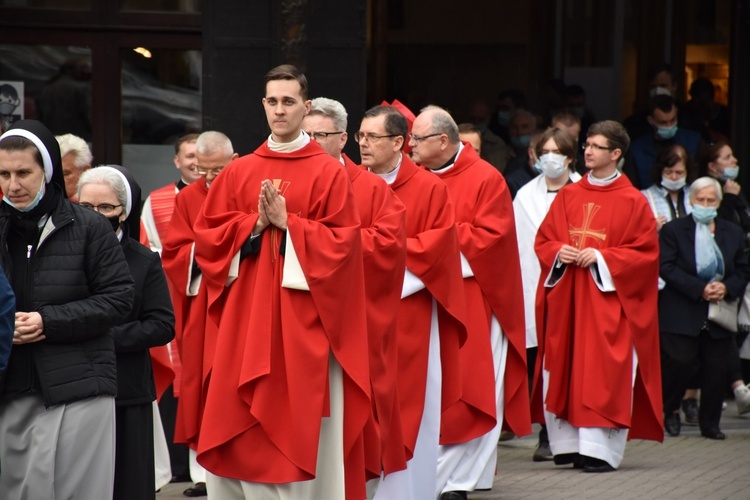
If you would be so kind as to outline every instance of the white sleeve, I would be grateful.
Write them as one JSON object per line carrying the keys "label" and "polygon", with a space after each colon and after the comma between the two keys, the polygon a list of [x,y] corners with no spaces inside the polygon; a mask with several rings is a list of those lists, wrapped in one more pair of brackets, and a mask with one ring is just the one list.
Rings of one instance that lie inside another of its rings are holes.
{"label": "white sleeve", "polygon": [[282,287],[299,290],[309,291],[310,289],[294,248],[293,242],[289,231],[286,231],[286,235],[285,258],[283,268]]}
{"label": "white sleeve", "polygon": [[615,291],[615,286],[611,274],[603,257],[598,250],[594,249],[597,259],[596,263],[590,266],[589,269],[598,288],[603,292],[610,292]]}
{"label": "white sleeve", "polygon": [[195,259],[195,243],[191,244],[190,260],[190,264],[188,267],[188,280],[187,278],[188,287],[185,294],[189,297],[197,296],[198,292],[202,279],[202,273],[199,273],[195,278],[192,274],[193,268],[193,263]]}
{"label": "white sleeve", "polygon": [[402,299],[419,291],[425,288],[424,284],[419,278],[406,268],[405,267],[405,272],[403,285],[401,297]]}
{"label": "white sleeve", "polygon": [[559,251],[556,257],[552,267],[544,283],[544,287],[554,287],[562,278],[568,265],[559,260]]}
{"label": "white sleeve", "polygon": [[150,195],[146,200],[142,209],[141,218],[152,250],[158,252],[161,256],[162,250],[162,246],[153,216]]}
{"label": "white sleeve", "polygon": [[461,261],[462,273],[463,278],[473,277],[474,275],[473,271],[468,261],[465,256],[461,252],[460,257]]}

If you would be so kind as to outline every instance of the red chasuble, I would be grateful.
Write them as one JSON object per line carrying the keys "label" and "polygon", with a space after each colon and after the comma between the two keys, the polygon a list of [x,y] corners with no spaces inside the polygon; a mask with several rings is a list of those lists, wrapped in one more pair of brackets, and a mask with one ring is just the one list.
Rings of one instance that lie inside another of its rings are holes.
{"label": "red chasuble", "polygon": [[343,154],[346,171],[352,183],[361,221],[361,230],[367,304],[367,323],[373,407],[373,417],[365,429],[365,443],[368,477],[379,477],[382,469],[386,474],[407,468],[397,388],[397,369],[398,347],[396,332],[396,316],[400,302],[406,262],[406,245],[405,208],[387,184],[379,177],[359,167]]}
{"label": "red chasuble", "polygon": [[[264,143],[255,152],[232,162],[212,184],[203,210],[196,223],[196,259],[209,282],[209,315],[219,326],[213,367],[203,418],[198,449],[198,461],[216,475],[254,482],[283,483],[313,479],[315,475],[321,419],[329,413],[328,396],[329,356],[331,352],[342,367],[344,382],[344,451],[347,497],[365,498],[365,476],[363,430],[372,412],[366,327],[364,279],[359,216],[349,177],[339,163],[314,142],[293,153],[275,153]],[[258,219],[257,212],[261,181],[271,179],[287,202],[288,232],[310,291],[282,287],[285,258],[279,251],[285,233],[269,225],[260,235],[260,250],[242,259],[236,280],[228,280],[232,260],[249,238]]]}
{"label": "red chasuble", "polygon": [[[443,412],[457,402],[461,395],[461,380],[459,350],[466,340],[465,308],[458,240],[456,233],[454,209],[446,185],[434,175],[416,166],[406,155],[402,155],[402,162],[396,179],[391,186],[406,208],[407,261],[405,266],[424,283],[426,288],[402,299],[399,308],[397,321],[398,353],[398,387],[405,444],[409,453],[413,453],[424,408],[433,297],[437,301],[442,369],[441,407]],[[450,436],[461,429],[446,431]]]}
{"label": "red chasuble", "polygon": [[455,433],[450,442],[462,442],[483,435],[494,427],[496,410],[494,371],[490,334],[491,314],[496,316],[508,341],[508,350],[504,378],[504,424],[517,435],[525,435],[531,432],[530,422],[523,299],[520,265],[511,197],[504,179],[498,171],[483,159],[467,143],[462,150],[453,167],[438,175],[449,188],[456,211],[456,224],[461,252],[470,264],[474,275],[463,280],[466,296],[468,339],[461,349],[462,399],[443,414],[443,440],[449,430]]}
{"label": "red chasuble", "polygon": [[162,241],[162,259],[166,275],[172,285],[172,290],[177,301],[182,304],[183,326],[177,333],[176,340],[182,366],[174,441],[189,444],[194,450],[197,446],[201,417],[204,404],[204,392],[211,366],[204,366],[212,361],[212,348],[206,349],[206,345],[212,345],[214,328],[210,321],[206,321],[207,299],[207,288],[203,280],[195,296],[188,296],[189,278],[192,267],[195,236],[194,224],[209,192],[203,180],[199,180],[181,190],[175,198],[174,210],[169,227],[169,231]]}
{"label": "red chasuble", "polygon": [[[556,197],[537,234],[535,248],[541,264],[541,274],[537,304],[539,351],[535,381],[535,401],[537,410],[541,408],[541,361],[550,373],[546,405],[548,410],[576,427],[630,428],[629,437],[661,441],[663,437],[659,336],[657,313],[658,241],[654,218],[644,198],[623,175],[608,186],[593,186],[588,175],[577,183],[566,186]],[[615,291],[601,292],[588,269],[569,264],[557,270],[563,275],[553,287],[543,286],[563,243],[579,248],[595,248],[600,252],[612,275]],[[633,347],[637,354],[637,376],[631,392]]]}

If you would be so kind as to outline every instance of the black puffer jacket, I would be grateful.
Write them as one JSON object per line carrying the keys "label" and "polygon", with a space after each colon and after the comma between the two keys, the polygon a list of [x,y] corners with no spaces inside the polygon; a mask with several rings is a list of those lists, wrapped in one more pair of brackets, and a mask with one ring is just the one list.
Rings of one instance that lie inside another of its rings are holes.
{"label": "black puffer jacket", "polygon": [[[45,407],[103,395],[117,395],[117,384],[114,343],[108,329],[123,322],[131,310],[134,298],[134,284],[118,241],[106,219],[92,211],[79,206],[61,197],[43,229],[36,248],[30,259],[32,310],[39,312],[43,319],[45,340],[23,346],[28,349],[40,385]],[[0,241],[6,242],[9,229],[9,215],[4,211],[0,211]],[[2,245],[1,251],[4,263],[10,261],[6,245]],[[8,371],[13,369],[13,350]]]}

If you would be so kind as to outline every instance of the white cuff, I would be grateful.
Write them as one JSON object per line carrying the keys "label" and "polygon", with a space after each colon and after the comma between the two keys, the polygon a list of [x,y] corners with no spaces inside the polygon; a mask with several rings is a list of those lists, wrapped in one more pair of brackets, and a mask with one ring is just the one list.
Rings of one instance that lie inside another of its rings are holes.
{"label": "white cuff", "polygon": [[460,257],[461,261],[462,273],[463,278],[473,277],[474,275],[473,271],[468,261],[465,256],[461,252]]}
{"label": "white cuff", "polygon": [[424,284],[419,278],[406,268],[404,278],[401,297],[402,299],[419,291],[425,288]]}
{"label": "white cuff", "polygon": [[289,231],[286,231],[285,261],[284,262],[282,282],[281,286],[287,288],[306,291],[310,290],[303,271],[297,257]]}
{"label": "white cuff", "polygon": [[611,274],[603,257],[598,250],[594,249],[597,259],[596,264],[589,267],[589,269],[596,284],[600,291],[605,292],[611,292],[615,291],[615,286]]}

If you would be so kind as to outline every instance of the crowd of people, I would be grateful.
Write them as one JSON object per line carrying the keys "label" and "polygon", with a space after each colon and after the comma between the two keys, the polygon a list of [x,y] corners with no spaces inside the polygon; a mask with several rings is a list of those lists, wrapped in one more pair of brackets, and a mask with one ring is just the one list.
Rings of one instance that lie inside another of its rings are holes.
{"label": "crowd of people", "polygon": [[[170,481],[192,482],[183,495],[216,498],[465,499],[470,491],[493,488],[499,439],[531,434],[533,421],[542,425],[532,459],[600,474],[619,469],[628,439],[662,440],[680,434],[682,415],[708,439],[726,439],[719,426],[725,395],[732,393],[740,413],[750,412],[746,335],[750,325],[736,319],[750,278],[750,209],[737,181],[738,165],[705,85],[695,85],[696,131],[685,126],[668,67],[654,73],[648,109],[621,122],[593,119],[580,86],[565,89],[565,106],[542,117],[526,108],[520,91],[502,92],[493,116],[460,125],[446,109],[430,104],[414,115],[400,103],[374,105],[353,128],[342,103],[323,96],[310,100],[307,79],[295,66],[281,65],[266,73],[262,103],[271,133],[251,154],[239,157],[227,135],[214,130],[179,138],[173,159],[180,179],[150,193],[141,209],[141,189],[131,173],[118,164],[93,167],[87,142],[70,134],[55,137],[41,121],[19,120],[0,136],[0,264],[0,498],[149,498]],[[360,165],[343,153],[351,129],[360,154]]]}

